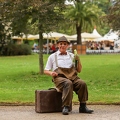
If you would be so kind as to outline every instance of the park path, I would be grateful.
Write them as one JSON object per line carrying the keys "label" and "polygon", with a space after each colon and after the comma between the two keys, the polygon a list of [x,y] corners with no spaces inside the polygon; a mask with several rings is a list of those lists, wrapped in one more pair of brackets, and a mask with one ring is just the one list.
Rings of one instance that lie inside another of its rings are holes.
{"label": "park path", "polygon": [[94,110],[94,113],[92,114],[88,114],[78,113],[78,107],[80,106],[76,105],[73,105],[72,112],[68,115],[62,115],[62,113],[61,112],[55,113],[36,113],[35,111],[35,107],[33,106],[0,106],[0,120],[120,120],[120,105],[88,105],[88,108],[90,108]]}

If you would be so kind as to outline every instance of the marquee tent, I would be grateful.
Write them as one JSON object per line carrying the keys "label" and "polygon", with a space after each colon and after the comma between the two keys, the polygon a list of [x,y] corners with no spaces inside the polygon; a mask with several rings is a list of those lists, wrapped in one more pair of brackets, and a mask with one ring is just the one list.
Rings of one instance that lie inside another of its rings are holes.
{"label": "marquee tent", "polygon": [[16,39],[21,40],[22,38],[18,36],[13,36],[12,39]]}
{"label": "marquee tent", "polygon": [[94,39],[98,38],[98,36],[93,34],[84,32],[84,33],[81,34],[82,38],[87,39]]}
{"label": "marquee tent", "polygon": [[70,36],[62,33],[54,32],[51,32],[47,33],[43,33],[43,38],[55,40],[58,40],[60,37],[65,36],[68,40],[70,37]]}
{"label": "marquee tent", "polygon": [[24,34],[22,37],[18,36],[13,36],[12,39],[19,40],[26,40],[27,39],[28,40],[32,40],[37,39],[39,38],[34,35],[29,34],[27,35]]}
{"label": "marquee tent", "polygon": [[[43,33],[43,38],[46,39],[57,40],[61,37],[64,36],[69,39],[70,39],[70,36],[62,33],[54,32],[51,32],[47,33]],[[33,35],[29,34],[27,35],[23,35],[22,37],[14,36],[13,35],[12,39],[26,39],[30,40],[39,39],[39,34]]]}
{"label": "marquee tent", "polygon": [[[88,41],[93,40],[99,37],[90,33],[84,32],[85,33],[81,33],[82,39],[84,41]],[[71,36],[71,40],[77,40],[77,34]]]}
{"label": "marquee tent", "polygon": [[98,37],[99,38],[103,37],[97,32],[96,28],[95,27],[92,33],[94,35]]}
{"label": "marquee tent", "polygon": [[96,40],[97,41],[109,41],[113,42],[118,39],[118,35],[114,32],[111,30],[106,34],[105,33],[104,37],[102,37]]}

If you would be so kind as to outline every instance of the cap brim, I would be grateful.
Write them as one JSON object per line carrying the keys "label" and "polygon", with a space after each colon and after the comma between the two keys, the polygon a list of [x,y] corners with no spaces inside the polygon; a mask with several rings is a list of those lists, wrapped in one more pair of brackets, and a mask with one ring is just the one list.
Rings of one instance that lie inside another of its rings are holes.
{"label": "cap brim", "polygon": [[56,41],[58,42],[56,43],[65,42],[69,44],[71,42],[67,41]]}

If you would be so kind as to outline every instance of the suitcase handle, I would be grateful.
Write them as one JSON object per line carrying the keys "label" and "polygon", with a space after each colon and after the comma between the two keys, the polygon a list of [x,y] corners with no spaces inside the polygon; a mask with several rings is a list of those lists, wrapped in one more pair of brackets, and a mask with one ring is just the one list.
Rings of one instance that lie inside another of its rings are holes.
{"label": "suitcase handle", "polygon": [[56,88],[50,88],[47,90],[56,90],[57,92],[61,92],[58,88],[54,87]]}
{"label": "suitcase handle", "polygon": [[50,88],[47,90],[56,90],[57,92],[57,89],[55,88]]}

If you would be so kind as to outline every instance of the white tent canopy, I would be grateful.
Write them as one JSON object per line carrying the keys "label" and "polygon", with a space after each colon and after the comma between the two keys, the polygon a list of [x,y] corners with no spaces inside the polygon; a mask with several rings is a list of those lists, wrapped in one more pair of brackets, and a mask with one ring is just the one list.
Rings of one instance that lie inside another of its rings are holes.
{"label": "white tent canopy", "polygon": [[114,42],[114,39],[113,39],[109,37],[104,36],[104,37],[99,38],[95,40],[96,42],[105,41],[109,41]]}
{"label": "white tent canopy", "polygon": [[65,36],[68,40],[70,37],[70,36],[62,33],[54,32],[51,32],[47,33],[43,33],[43,38],[49,39],[58,40],[60,37]]}
{"label": "white tent canopy", "polygon": [[24,34],[22,37],[18,36],[13,36],[12,39],[19,39],[24,40],[22,39],[26,40],[24,39],[31,40],[38,39],[40,37],[38,36],[29,34],[27,35]]}
{"label": "white tent canopy", "polygon": [[118,35],[114,32],[113,32],[110,30],[107,34],[103,35],[105,36],[96,40],[97,41],[114,41],[118,39]]}
{"label": "white tent canopy", "polygon": [[[43,33],[43,38],[46,39],[58,40],[60,37],[64,36],[68,39],[70,39],[70,36],[62,33],[54,32],[51,32],[47,33]],[[21,36],[23,37],[13,36],[12,39],[26,39],[27,38],[29,40],[39,39],[39,34],[33,35],[30,34],[26,35]]]}
{"label": "white tent canopy", "polygon": [[92,33],[92,34],[97,36],[99,38],[103,37],[97,32],[96,28],[95,27]]}
{"label": "white tent canopy", "polygon": [[[83,32],[82,34],[81,32],[82,40],[82,41],[86,41],[93,40],[98,38],[99,37],[90,33]],[[71,40],[77,40],[77,34],[71,36]]]}
{"label": "white tent canopy", "polygon": [[18,36],[13,36],[12,39],[16,39],[21,40],[22,38]]}
{"label": "white tent canopy", "polygon": [[108,34],[104,35],[105,38],[112,39],[113,40],[118,39],[118,35],[114,34],[116,33],[110,33],[112,34]]}
{"label": "white tent canopy", "polygon": [[[61,33],[55,32],[50,32],[48,33],[43,33],[43,38],[46,39],[57,40],[61,37],[64,36],[69,40],[71,41],[72,40],[76,41],[77,39],[77,34],[73,35],[72,36]],[[85,33],[81,33],[82,39],[82,41],[86,41],[91,40],[98,38],[99,37],[93,34],[84,32]],[[28,34],[27,36],[25,35],[21,36],[23,37],[13,36],[12,39],[26,39],[30,40],[39,39],[39,34],[34,35]]]}
{"label": "white tent canopy", "polygon": [[[33,35],[29,34],[28,36],[27,34],[27,39],[30,40],[32,40],[37,39],[35,35]],[[24,37],[25,39],[25,36]]]}
{"label": "white tent canopy", "polygon": [[94,39],[98,38],[98,36],[93,34],[84,32],[84,33],[81,34],[82,38],[87,39]]}

